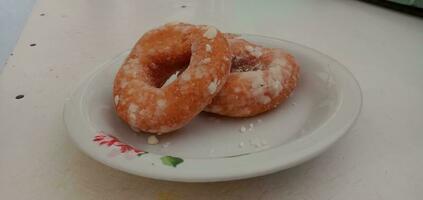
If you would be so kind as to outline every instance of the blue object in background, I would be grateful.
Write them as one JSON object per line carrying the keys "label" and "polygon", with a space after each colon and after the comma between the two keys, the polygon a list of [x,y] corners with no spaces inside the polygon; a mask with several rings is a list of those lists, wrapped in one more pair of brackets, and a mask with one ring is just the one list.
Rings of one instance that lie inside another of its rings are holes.
{"label": "blue object in background", "polygon": [[19,38],[21,32],[30,13],[35,2],[35,0],[0,0],[0,73],[4,66],[11,52],[15,46]]}

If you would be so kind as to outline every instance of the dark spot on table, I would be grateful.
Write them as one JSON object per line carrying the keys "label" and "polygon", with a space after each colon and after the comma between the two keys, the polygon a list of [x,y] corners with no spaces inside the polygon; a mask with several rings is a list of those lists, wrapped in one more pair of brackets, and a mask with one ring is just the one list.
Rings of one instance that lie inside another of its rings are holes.
{"label": "dark spot on table", "polygon": [[184,5],[179,6],[182,8],[186,8],[188,6]]}
{"label": "dark spot on table", "polygon": [[40,16],[45,16],[45,13],[41,13]]}
{"label": "dark spot on table", "polygon": [[37,44],[34,43],[30,44],[31,47],[36,46],[36,45]]}
{"label": "dark spot on table", "polygon": [[24,98],[24,95],[20,94],[22,95],[18,95],[14,98],[16,99],[20,99]]}
{"label": "dark spot on table", "polygon": [[13,56],[15,54],[11,53],[10,52],[10,56]]}

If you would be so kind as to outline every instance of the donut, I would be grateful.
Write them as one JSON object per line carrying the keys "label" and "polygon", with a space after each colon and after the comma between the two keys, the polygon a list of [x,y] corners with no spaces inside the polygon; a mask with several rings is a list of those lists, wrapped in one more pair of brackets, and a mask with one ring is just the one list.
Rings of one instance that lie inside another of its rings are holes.
{"label": "donut", "polygon": [[[114,81],[113,94],[115,109],[119,117],[137,132],[143,131],[159,135],[173,131],[184,126],[207,106],[222,87],[230,74],[231,56],[228,43],[223,34],[213,26],[194,25],[179,23],[170,23],[147,32],[139,39],[118,71]],[[178,71],[180,76],[170,76]]]}
{"label": "donut", "polygon": [[232,34],[226,34],[232,54],[232,61],[231,72],[226,83],[213,100],[211,104],[206,107],[205,111],[225,116],[236,117],[250,117],[265,112],[274,108],[287,99],[295,88],[299,77],[299,66],[296,62],[293,56],[279,49],[271,48],[265,48],[261,46],[253,44]]}

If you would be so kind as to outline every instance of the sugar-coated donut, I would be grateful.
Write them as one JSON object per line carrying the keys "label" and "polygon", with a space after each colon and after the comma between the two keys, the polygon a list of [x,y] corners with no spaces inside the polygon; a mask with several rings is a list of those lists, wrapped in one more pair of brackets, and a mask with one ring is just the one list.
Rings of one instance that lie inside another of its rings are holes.
{"label": "sugar-coated donut", "polygon": [[247,117],[259,114],[274,108],[285,100],[292,92],[296,86],[299,76],[299,66],[296,62],[293,56],[279,49],[267,48],[253,44],[232,34],[227,34],[224,36],[228,39],[232,55],[232,62],[231,73],[226,83],[214,99],[211,104],[206,107],[205,111],[227,116],[236,117]]}
{"label": "sugar-coated donut", "polygon": [[[133,130],[161,134],[175,130],[185,125],[208,105],[212,99],[223,86],[229,76],[231,63],[229,45],[223,34],[212,26],[198,26],[180,23],[171,23],[152,30],[144,34],[135,45],[116,75],[113,90],[113,94],[116,112]],[[177,71],[181,72],[179,76],[172,77],[173,82],[167,79]]]}

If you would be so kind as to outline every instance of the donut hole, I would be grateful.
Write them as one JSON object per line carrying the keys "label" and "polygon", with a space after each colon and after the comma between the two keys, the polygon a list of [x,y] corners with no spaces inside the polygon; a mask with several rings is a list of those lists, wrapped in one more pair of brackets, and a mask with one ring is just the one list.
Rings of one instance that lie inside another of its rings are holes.
{"label": "donut hole", "polygon": [[246,72],[251,71],[266,70],[273,59],[273,57],[271,53],[267,51],[266,51],[259,57],[257,57],[246,54],[241,53],[239,53],[244,55],[239,57],[235,55],[232,59],[231,73],[232,72]]}
{"label": "donut hole", "polygon": [[157,88],[161,88],[169,79],[169,78],[173,78],[175,74],[180,74],[189,66],[190,62],[190,56],[191,52],[187,52],[186,55],[174,57],[168,57],[154,61],[153,67],[148,68],[150,69],[150,82],[151,86],[153,86]]}
{"label": "donut hole", "polygon": [[241,59],[233,58],[232,62],[231,71],[232,72],[244,72],[262,70],[264,65],[264,64],[257,59]]}
{"label": "donut hole", "polygon": [[158,88],[161,88],[169,79],[174,77],[176,73],[177,76],[178,75],[182,73],[189,64],[190,63],[185,63],[187,64],[179,65],[172,65],[162,66],[158,69],[151,70],[151,86]]}
{"label": "donut hole", "polygon": [[150,32],[142,37],[143,42],[140,48],[144,49],[143,59],[143,63],[149,66],[143,68],[143,72],[147,75],[142,79],[152,87],[161,88],[164,83],[174,74],[178,71],[181,71],[189,65],[191,57],[191,51],[192,41],[189,34],[186,33],[180,30],[189,30],[190,26],[179,25],[177,26],[165,26],[159,29]]}
{"label": "donut hole", "polygon": [[199,54],[196,53],[192,54],[192,51],[196,51],[198,45],[194,40],[194,42],[185,37],[183,37],[177,41],[172,43],[174,45],[165,47],[170,51],[163,51],[164,53],[157,55],[152,58],[153,62],[156,67],[149,67],[151,80],[151,85],[157,88],[161,88],[172,82],[180,75],[190,66],[191,62],[198,63],[203,57]]}

